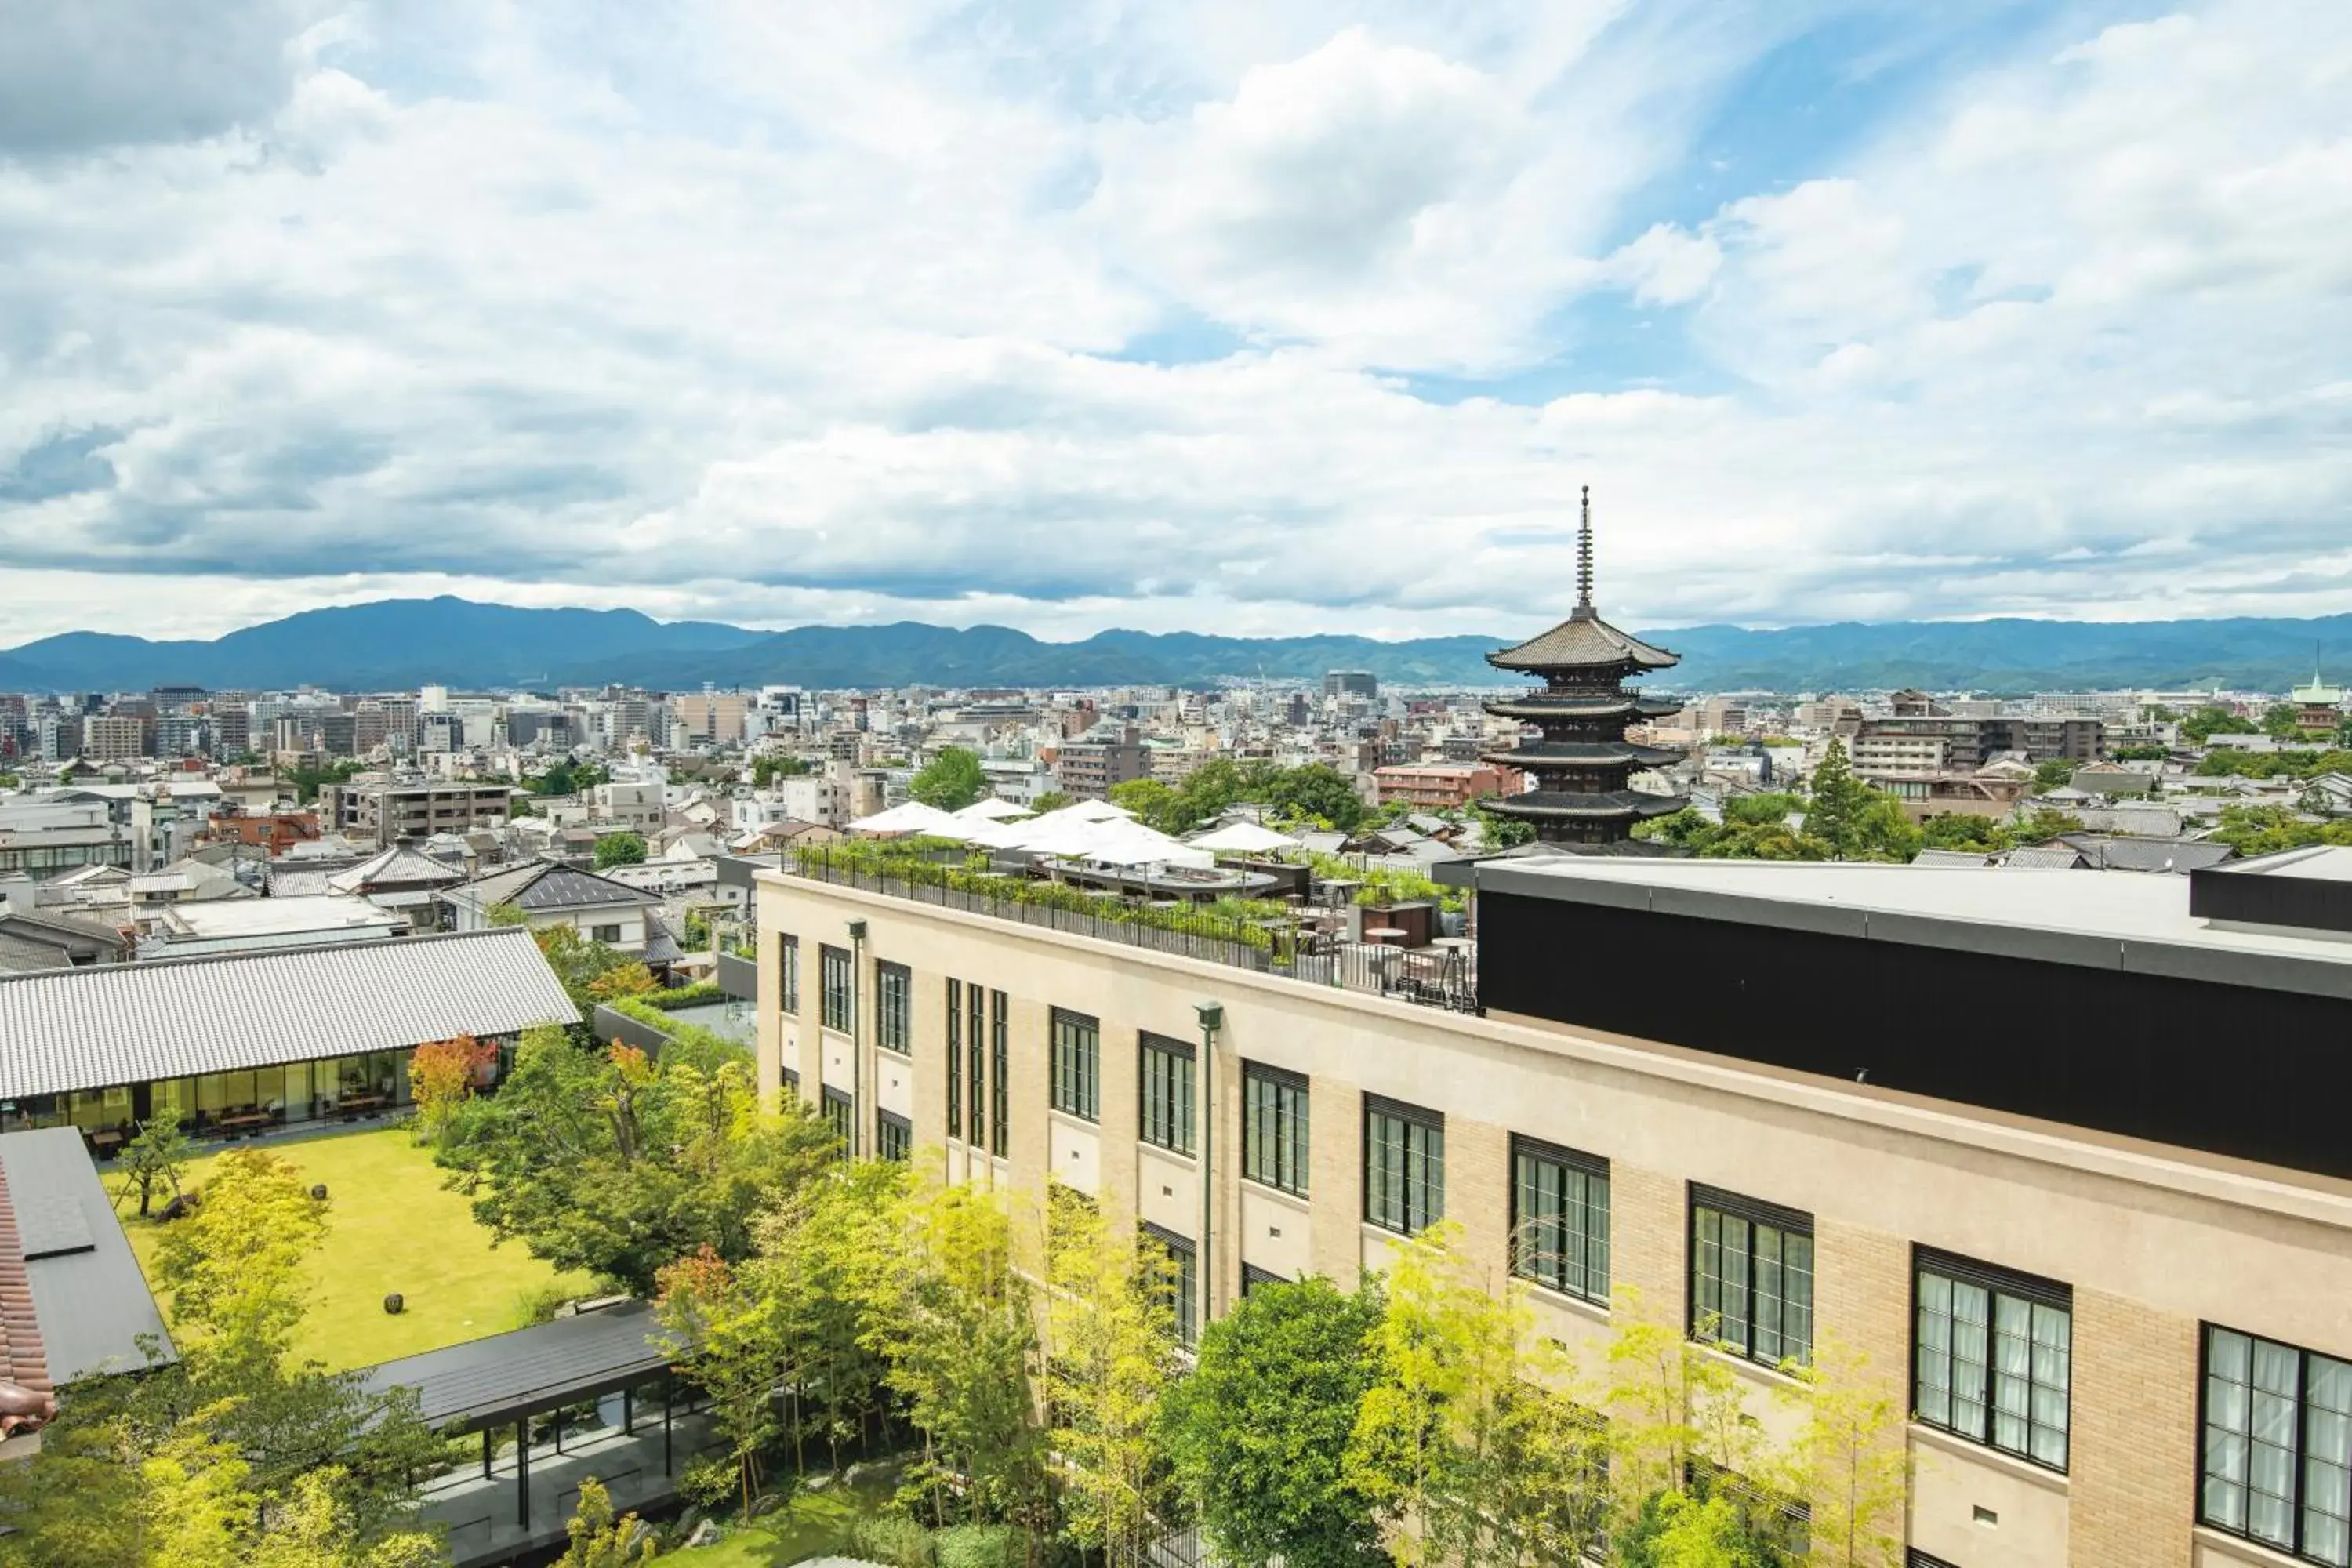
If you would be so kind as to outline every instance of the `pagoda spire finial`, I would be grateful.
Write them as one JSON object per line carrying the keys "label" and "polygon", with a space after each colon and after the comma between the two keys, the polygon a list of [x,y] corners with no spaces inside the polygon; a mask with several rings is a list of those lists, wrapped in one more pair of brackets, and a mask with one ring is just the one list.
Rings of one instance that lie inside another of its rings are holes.
{"label": "pagoda spire finial", "polygon": [[1575,618],[1590,619],[1596,614],[1592,596],[1593,576],[1593,558],[1590,484],[1582,486],[1581,518],[1579,540],[1578,584],[1579,593],[1574,613]]}

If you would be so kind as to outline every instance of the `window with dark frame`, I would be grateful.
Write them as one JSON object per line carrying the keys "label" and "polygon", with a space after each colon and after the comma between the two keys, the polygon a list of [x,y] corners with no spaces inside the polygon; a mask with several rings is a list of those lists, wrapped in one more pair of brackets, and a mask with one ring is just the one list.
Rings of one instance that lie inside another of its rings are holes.
{"label": "window with dark frame", "polygon": [[2199,1521],[2210,1527],[2263,1544],[2308,1562],[2341,1567],[2352,1561],[2352,1362],[2209,1323],[2203,1326]]}
{"label": "window with dark frame", "polygon": [[1371,1095],[1365,1095],[1363,1130],[1364,1217],[1368,1223],[1400,1234],[1413,1235],[1444,1217],[1444,1136],[1443,1113]]}
{"label": "window with dark frame", "polygon": [[[991,995],[991,1067],[990,1075],[991,1110],[989,1147],[996,1158],[1009,1158],[1009,998],[1004,991],[993,990]],[[976,1105],[972,1114],[979,1114]]]}
{"label": "window with dark frame", "polygon": [[1197,1344],[1197,1248],[1192,1240],[1154,1224],[1145,1221],[1140,1228],[1165,1251],[1170,1308],[1174,1315],[1178,1342],[1189,1348]]}
{"label": "window with dark frame", "polygon": [[1243,1297],[1246,1299],[1254,1290],[1262,1287],[1295,1283],[1289,1277],[1244,1262],[1241,1285]]}
{"label": "window with dark frame", "polygon": [[947,1136],[961,1140],[963,1136],[961,1051],[962,982],[950,978],[946,981],[946,1110]]}
{"label": "window with dark frame", "polygon": [[801,1082],[801,1073],[792,1067],[782,1067],[780,1072],[780,1081],[782,1089],[789,1095],[796,1100],[799,1096]]}
{"label": "window with dark frame", "polygon": [[1097,1018],[1055,1007],[1051,1016],[1051,1103],[1055,1110],[1092,1121],[1099,1121],[1099,1026]]}
{"label": "window with dark frame", "polygon": [[1195,1101],[1194,1098],[1195,1048],[1187,1042],[1145,1032],[1139,1036],[1139,1135],[1144,1142],[1189,1157],[1194,1151]]}
{"label": "window with dark frame", "polygon": [[1957,1565],[1916,1548],[1907,1548],[1905,1568],[1957,1568]]}
{"label": "window with dark frame", "polygon": [[822,1025],[824,1028],[842,1033],[850,1033],[854,972],[852,955],[848,951],[827,945],[821,945]]}
{"label": "window with dark frame", "polygon": [[1250,1180],[1294,1195],[1307,1196],[1309,1179],[1309,1084],[1305,1075],[1247,1061],[1244,1062],[1244,1175]]}
{"label": "window with dark frame", "polygon": [[877,1110],[876,1154],[878,1159],[903,1163],[910,1160],[912,1146],[911,1124],[908,1119],[883,1110]]}
{"label": "window with dark frame", "polygon": [[876,968],[877,1046],[902,1056],[912,1055],[911,997],[911,973],[906,965],[888,962],[877,962]]}
{"label": "window with dark frame", "polygon": [[976,1147],[985,1147],[985,1132],[982,1121],[985,1100],[985,989],[975,983],[966,985],[965,1060],[969,1090],[967,1101],[969,1142]]}
{"label": "window with dark frame", "polygon": [[2064,1474],[2067,1468],[2071,1363],[2071,1288],[2062,1284],[1919,1247],[1915,1251],[1914,1411],[1921,1422]]}
{"label": "window with dark frame", "polygon": [[1610,1178],[1607,1160],[1516,1134],[1512,1140],[1511,1268],[1514,1275],[1557,1291],[1606,1306],[1610,1296]]}
{"label": "window with dark frame", "polygon": [[788,1015],[797,1015],[800,1009],[800,950],[797,935],[781,932],[778,936],[780,1010]]}
{"label": "window with dark frame", "polygon": [[1810,1363],[1812,1339],[1813,1252],[1811,1215],[1734,1194],[1693,1184],[1690,1201],[1691,1279],[1689,1328],[1692,1337],[1773,1368],[1787,1361]]}
{"label": "window with dark frame", "polygon": [[848,1158],[855,1117],[854,1102],[847,1093],[827,1085],[823,1087],[821,1094],[821,1110],[826,1123],[842,1143],[842,1158]]}
{"label": "window with dark frame", "polygon": [[593,925],[591,931],[591,940],[610,945],[619,943],[622,940],[622,926],[616,923]]}

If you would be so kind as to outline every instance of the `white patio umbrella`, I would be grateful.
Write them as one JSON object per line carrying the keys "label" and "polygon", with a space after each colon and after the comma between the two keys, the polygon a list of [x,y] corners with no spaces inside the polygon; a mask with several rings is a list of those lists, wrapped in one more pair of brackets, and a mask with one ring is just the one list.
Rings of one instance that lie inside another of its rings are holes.
{"label": "white patio umbrella", "polygon": [[850,830],[874,834],[933,834],[963,826],[950,814],[919,802],[910,802],[850,823]]}
{"label": "white patio umbrella", "polygon": [[999,821],[1027,817],[1033,815],[1028,809],[1000,798],[989,796],[966,806],[952,814],[960,819],[967,821]]}
{"label": "white patio umbrella", "polygon": [[1089,821],[1105,821],[1116,819],[1131,820],[1134,816],[1133,812],[1105,800],[1088,799],[1075,802],[1055,815],[1068,814],[1077,820]]}
{"label": "white patio umbrella", "polygon": [[1239,821],[1188,840],[1194,848],[1234,853],[1259,853],[1301,847],[1297,840],[1254,823]]}

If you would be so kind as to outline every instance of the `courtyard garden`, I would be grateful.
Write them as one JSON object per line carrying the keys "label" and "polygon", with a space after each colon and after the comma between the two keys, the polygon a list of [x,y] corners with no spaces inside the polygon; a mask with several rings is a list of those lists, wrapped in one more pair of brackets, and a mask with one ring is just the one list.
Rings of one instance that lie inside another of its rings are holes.
{"label": "courtyard garden", "polygon": [[[336,1370],[360,1367],[523,1326],[530,1302],[589,1293],[593,1284],[584,1274],[561,1273],[517,1242],[493,1247],[491,1232],[475,1221],[465,1196],[445,1190],[430,1148],[418,1146],[404,1126],[270,1142],[268,1151],[298,1169],[305,1182],[327,1186],[330,1205],[325,1239],[302,1265],[311,1300],[291,1348]],[[163,1223],[138,1217],[135,1199],[122,1205],[125,1231],[151,1280]],[[185,1188],[200,1188],[220,1152],[193,1161],[182,1179]],[[400,1314],[384,1312],[383,1299],[395,1291],[404,1299]]]}

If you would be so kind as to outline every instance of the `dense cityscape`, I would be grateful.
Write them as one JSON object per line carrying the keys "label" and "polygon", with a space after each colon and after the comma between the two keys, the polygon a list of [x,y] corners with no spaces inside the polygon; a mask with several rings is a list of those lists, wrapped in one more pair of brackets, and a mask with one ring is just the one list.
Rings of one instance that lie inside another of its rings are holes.
{"label": "dense cityscape", "polygon": [[2352,5],[2337,0],[1251,2],[0,1],[0,1568],[2352,1568]]}

